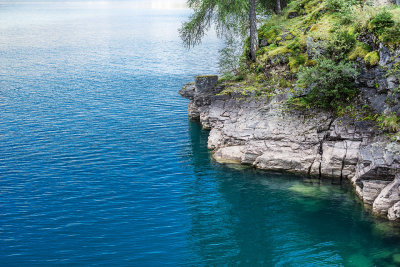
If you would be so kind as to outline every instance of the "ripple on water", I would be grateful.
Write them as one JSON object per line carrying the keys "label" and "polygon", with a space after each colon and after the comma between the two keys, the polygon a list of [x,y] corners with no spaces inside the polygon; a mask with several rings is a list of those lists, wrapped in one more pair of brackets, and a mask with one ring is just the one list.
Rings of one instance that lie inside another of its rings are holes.
{"label": "ripple on water", "polygon": [[0,264],[6,266],[57,265],[110,265],[135,266],[184,265],[347,266],[389,265],[399,263],[399,240],[392,225],[374,219],[357,203],[348,187],[283,174],[259,172],[251,168],[236,165],[224,166],[213,161],[207,149],[207,133],[198,124],[187,121],[187,102],[176,94],[179,88],[197,74],[217,72],[217,52],[221,45],[212,33],[197,49],[189,51],[182,47],[177,30],[181,23],[189,14],[187,10],[136,10],[119,3],[89,3],[73,2],[31,3],[1,3],[0,16],[0,106],[2,111],[0,121]]}

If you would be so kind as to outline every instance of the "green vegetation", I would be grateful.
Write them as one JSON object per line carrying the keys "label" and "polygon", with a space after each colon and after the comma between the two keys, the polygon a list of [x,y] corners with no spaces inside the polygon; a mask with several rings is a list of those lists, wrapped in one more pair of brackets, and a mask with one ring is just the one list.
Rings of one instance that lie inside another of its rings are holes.
{"label": "green vegetation", "polygon": [[328,41],[327,50],[328,54],[332,57],[338,60],[342,60],[345,59],[350,52],[355,46],[356,42],[356,36],[351,30],[345,29],[343,30],[337,30]]}
{"label": "green vegetation", "polygon": [[364,59],[370,51],[370,47],[367,44],[358,42],[357,43],[354,48],[349,54],[348,56],[348,60],[353,61],[359,58]]}
{"label": "green vegetation", "polygon": [[299,99],[299,103],[309,108],[313,107],[334,110],[346,103],[349,103],[351,99],[355,96],[357,92],[354,83],[357,72],[351,63],[338,62],[338,63],[331,59],[320,57],[316,61],[316,65],[312,67],[305,67],[301,68],[298,74],[298,84],[304,88],[311,88],[310,92],[303,97]]}
{"label": "green vegetation", "polygon": [[257,24],[257,9],[265,13],[274,10],[277,14],[281,14],[282,8],[286,6],[286,0],[187,0],[188,7],[193,10],[193,14],[190,16],[189,20],[184,23],[179,31],[184,44],[189,48],[200,43],[206,32],[214,24],[219,36],[223,36],[227,33],[239,35],[244,35],[248,33],[249,37],[249,59],[256,62],[256,51],[258,47]]}
{"label": "green vegetation", "polygon": [[373,17],[369,23],[369,29],[378,34],[382,34],[387,28],[390,28],[394,26],[395,22],[394,22],[392,14],[388,12],[388,11],[384,9],[379,13]]}
{"label": "green vegetation", "polygon": [[397,116],[396,113],[391,113],[387,115],[384,114],[376,115],[375,118],[379,125],[381,129],[386,131],[396,133],[396,132],[400,132],[400,117]]}
{"label": "green vegetation", "polygon": [[379,55],[377,51],[373,51],[373,52],[368,53],[364,58],[365,61],[368,66],[374,66],[378,64],[380,57],[379,59]]}
{"label": "green vegetation", "polygon": [[[400,7],[373,6],[364,0],[305,0],[277,1],[288,5],[280,12],[270,12],[278,7],[275,1],[256,1],[258,15],[268,13],[268,18],[258,20],[260,26],[257,31],[258,47],[254,55],[252,38],[241,38],[242,53],[235,52],[228,45],[223,54],[222,66],[227,66],[222,82],[227,86],[221,94],[230,94],[243,97],[248,96],[267,97],[278,94],[292,92],[288,107],[319,108],[335,111],[337,115],[354,114],[359,118],[367,117],[375,122],[385,131],[398,131],[399,120],[397,114],[385,115],[380,114],[369,116],[371,109],[360,108],[364,104],[358,103],[355,80],[359,73],[358,66],[365,66],[370,69],[379,68],[380,57],[378,50],[381,43],[393,51],[400,48]],[[238,24],[247,31],[249,14],[248,9],[251,0],[238,1],[245,6],[235,9],[244,11]],[[398,83],[400,79],[400,62],[384,70]],[[393,107],[398,104],[399,88],[389,91],[386,103],[390,102]],[[235,17],[217,15],[224,9],[217,9],[215,17],[218,23],[224,23]],[[224,2],[220,0],[192,0],[188,2],[212,2],[217,6]],[[200,11],[201,5],[194,9]]]}

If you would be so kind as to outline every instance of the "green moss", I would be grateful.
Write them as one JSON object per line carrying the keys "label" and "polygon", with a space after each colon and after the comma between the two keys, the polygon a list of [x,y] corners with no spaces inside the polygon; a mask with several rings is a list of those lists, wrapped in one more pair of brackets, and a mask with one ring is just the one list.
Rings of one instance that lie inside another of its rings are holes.
{"label": "green moss", "polygon": [[[249,61],[249,38],[245,40],[240,72],[245,74],[244,85],[239,89],[245,92],[255,91],[250,89],[254,86],[261,91],[268,91],[268,94],[282,92],[296,83],[302,69],[318,69],[318,58],[308,58],[306,51],[307,38],[311,37],[324,52],[325,57],[334,61],[336,65],[349,63],[358,59],[364,59],[368,66],[376,66],[379,61],[379,54],[367,45],[361,42],[359,36],[363,34],[374,35],[377,41],[387,44],[393,49],[400,44],[400,8],[391,7],[391,9],[365,5],[361,9],[358,5],[361,0],[292,0],[280,15],[272,15],[268,17],[258,31],[259,40],[266,44],[257,51],[257,64]],[[297,16],[293,17],[293,12],[297,12]],[[332,8],[327,7],[328,1]],[[292,19],[287,19],[289,14]],[[347,103],[347,99],[341,99]],[[354,92],[350,92],[351,97]],[[342,107],[346,107],[345,102]]]}
{"label": "green moss", "polygon": [[277,42],[281,40],[280,36],[282,32],[276,25],[270,24],[263,24],[258,31],[259,38],[260,40],[265,39],[270,44],[276,43]]}
{"label": "green moss", "polygon": [[381,129],[386,131],[395,133],[400,131],[400,117],[397,116],[395,112],[388,114],[387,115],[383,114],[376,116],[376,120]]}
{"label": "green moss", "polygon": [[295,56],[289,57],[289,65],[291,72],[295,73],[298,72],[300,66],[304,65],[307,61],[308,59],[306,54],[300,54]]}
{"label": "green moss", "polygon": [[283,55],[290,54],[291,52],[291,50],[286,46],[283,46],[279,47],[273,50],[268,52],[268,58],[272,58],[279,55]]}
{"label": "green moss", "polygon": [[307,59],[305,63],[305,66],[315,66],[316,65],[316,61],[314,60]]}
{"label": "green moss", "polygon": [[352,61],[358,59],[356,58],[360,58],[364,59],[370,51],[370,48],[366,44],[358,42],[354,48],[349,54],[347,59]]}
{"label": "green moss", "polygon": [[373,51],[369,53],[364,57],[364,59],[365,61],[368,66],[376,66],[378,63],[380,59],[379,55],[377,51]]}
{"label": "green moss", "polygon": [[335,18],[331,15],[327,15],[323,17],[318,22],[311,27],[310,32],[310,36],[317,40],[329,40],[332,34],[331,34],[333,27]]}

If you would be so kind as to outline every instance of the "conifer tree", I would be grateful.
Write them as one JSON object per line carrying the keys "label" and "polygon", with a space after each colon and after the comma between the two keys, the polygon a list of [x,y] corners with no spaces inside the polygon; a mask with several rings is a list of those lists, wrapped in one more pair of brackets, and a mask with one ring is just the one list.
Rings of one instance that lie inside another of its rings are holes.
{"label": "conifer tree", "polygon": [[243,31],[243,29],[247,30],[250,37],[250,54],[251,60],[256,61],[256,52],[258,45],[257,22],[256,12],[257,8],[269,9],[273,8],[278,15],[286,4],[286,0],[188,0],[187,4],[194,12],[190,17],[188,21],[184,23],[180,29],[180,35],[185,45],[190,48],[200,43],[207,30],[214,24],[216,27],[218,35],[222,36],[225,31]]}

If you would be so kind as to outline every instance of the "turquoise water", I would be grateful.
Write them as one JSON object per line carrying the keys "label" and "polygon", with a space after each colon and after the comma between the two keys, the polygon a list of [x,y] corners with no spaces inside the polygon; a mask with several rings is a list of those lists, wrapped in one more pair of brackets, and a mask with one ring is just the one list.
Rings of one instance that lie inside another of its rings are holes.
{"label": "turquoise water", "polygon": [[109,266],[203,266],[210,265],[277,266],[391,266],[400,261],[400,239],[396,228],[369,215],[347,185],[332,185],[329,180],[321,181],[286,175],[266,173],[238,166],[223,166],[212,161],[206,146],[208,133],[187,119],[187,101],[176,94],[184,83],[191,81],[194,75],[217,72],[217,52],[221,44],[212,33],[199,48],[189,51],[182,48],[176,29],[189,14],[189,10],[159,9],[139,9],[131,2],[9,2],[0,3],[0,266],[96,265]]}

